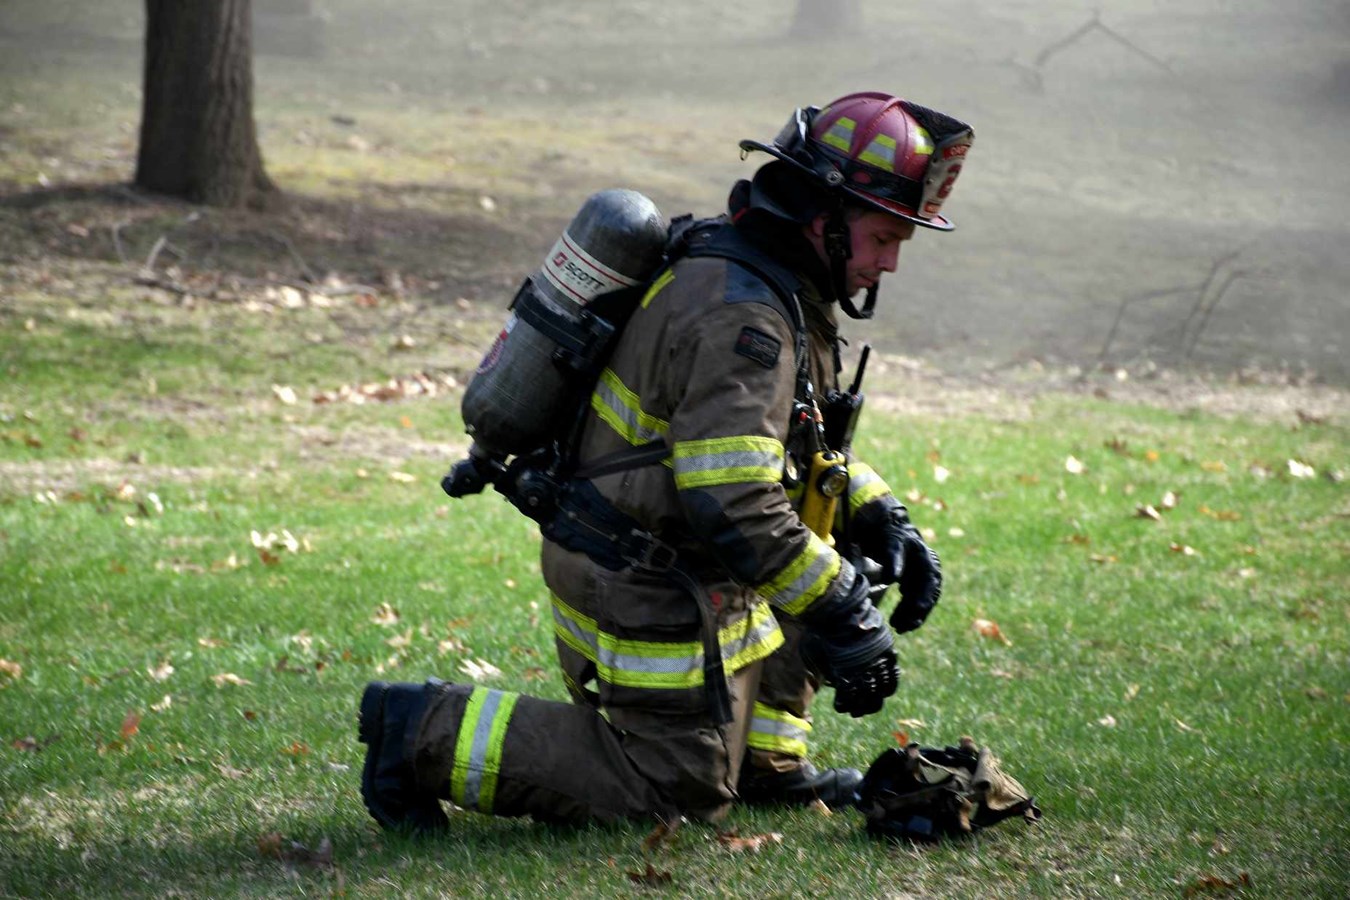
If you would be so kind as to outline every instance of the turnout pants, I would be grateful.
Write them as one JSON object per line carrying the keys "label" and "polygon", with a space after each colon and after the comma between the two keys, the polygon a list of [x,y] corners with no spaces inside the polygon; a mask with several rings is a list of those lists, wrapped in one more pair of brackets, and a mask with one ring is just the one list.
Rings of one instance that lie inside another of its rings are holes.
{"label": "turnout pants", "polygon": [[710,821],[721,819],[734,799],[764,662],[783,640],[772,612],[749,591],[714,580],[706,584],[715,615],[732,708],[732,721],[718,725],[709,714],[703,673],[700,608],[694,598],[658,575],[628,570],[613,573],[546,540],[541,568],[551,593],[556,648],[572,703],[550,701],[492,688],[462,684],[434,685],[413,748],[418,786],[468,809],[501,816],[529,815],[543,821],[571,822],[689,818]]}

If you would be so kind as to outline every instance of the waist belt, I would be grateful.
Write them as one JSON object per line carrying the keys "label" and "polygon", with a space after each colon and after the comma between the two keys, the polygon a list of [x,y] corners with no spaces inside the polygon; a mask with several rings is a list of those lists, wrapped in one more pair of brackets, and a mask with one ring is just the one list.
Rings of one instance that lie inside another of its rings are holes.
{"label": "waist belt", "polygon": [[639,523],[613,506],[589,480],[578,478],[567,482],[560,491],[556,517],[541,526],[543,536],[571,551],[584,553],[599,565],[612,571],[630,568],[663,576],[686,591],[695,601],[700,613],[704,684],[711,718],[718,726],[732,721],[731,703],[719,644],[716,615],[706,591],[682,563],[680,551],[640,527]]}

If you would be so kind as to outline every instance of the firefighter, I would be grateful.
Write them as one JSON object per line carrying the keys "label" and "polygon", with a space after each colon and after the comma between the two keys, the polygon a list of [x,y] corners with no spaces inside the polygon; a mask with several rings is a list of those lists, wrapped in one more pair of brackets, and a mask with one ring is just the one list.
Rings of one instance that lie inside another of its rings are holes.
{"label": "firefighter", "polygon": [[[841,362],[834,305],[855,318],[871,316],[881,275],[896,269],[901,246],[918,228],[952,229],[940,212],[973,137],[963,122],[889,95],[862,92],[818,108],[799,109],[772,143],[741,143],[775,158],[733,188],[725,217],[691,224],[681,235],[673,260],[643,295],[596,386],[579,440],[580,467],[543,530],[542,572],[551,596],[557,651],[572,704],[465,684],[370,684],[360,703],[360,738],[367,746],[361,789],[369,812],[385,827],[434,830],[447,822],[440,800],[486,813],[561,822],[722,818],[732,801],[851,804],[861,775],[854,769],[817,770],[805,761],[810,702],[821,682],[834,687],[834,709],[855,717],[876,713],[897,688],[899,672],[892,634],[918,628],[940,595],[941,569],[901,506],[873,469],[850,459],[845,535],[816,535],[799,518],[800,476],[820,435],[817,398],[836,385]],[[896,581],[902,596],[888,627],[872,599]]]}

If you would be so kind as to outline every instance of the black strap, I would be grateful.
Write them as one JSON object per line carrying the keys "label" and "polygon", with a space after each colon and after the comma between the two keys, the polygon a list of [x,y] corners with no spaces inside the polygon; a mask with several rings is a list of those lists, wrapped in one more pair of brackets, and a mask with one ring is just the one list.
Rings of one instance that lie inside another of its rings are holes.
{"label": "black strap", "polygon": [[573,477],[584,479],[594,479],[607,475],[638,468],[661,462],[670,456],[671,451],[664,441],[657,439],[645,444],[619,450],[598,458],[576,472]]}

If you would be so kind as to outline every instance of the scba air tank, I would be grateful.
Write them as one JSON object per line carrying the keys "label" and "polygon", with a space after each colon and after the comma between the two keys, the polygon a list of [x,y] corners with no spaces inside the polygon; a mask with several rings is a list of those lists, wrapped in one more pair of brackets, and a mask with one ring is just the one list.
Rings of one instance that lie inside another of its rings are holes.
{"label": "scba air tank", "polygon": [[612,189],[590,196],[545,258],[540,268],[529,276],[512,305],[513,312],[467,386],[461,411],[476,454],[501,457],[529,452],[543,445],[556,431],[559,416],[567,412],[565,401],[575,385],[566,361],[576,342],[584,342],[583,308],[602,295],[641,284],[650,277],[662,259],[668,230],[664,218],[650,198],[632,190]]}

